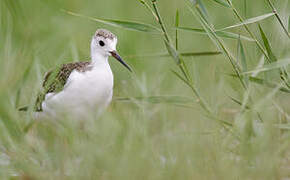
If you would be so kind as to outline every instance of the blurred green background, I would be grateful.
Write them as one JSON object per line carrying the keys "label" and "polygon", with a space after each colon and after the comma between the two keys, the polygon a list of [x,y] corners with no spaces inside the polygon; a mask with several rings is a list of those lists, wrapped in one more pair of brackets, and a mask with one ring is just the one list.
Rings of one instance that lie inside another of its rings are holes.
{"label": "blurred green background", "polygon": [[[277,85],[271,88],[250,81],[248,92],[243,89],[238,79],[227,75],[234,72],[229,60],[223,55],[192,56],[183,58],[193,79],[194,85],[212,110],[214,117],[208,115],[201,107],[198,99],[187,85],[174,75],[171,70],[179,71],[171,56],[157,56],[167,52],[162,35],[154,33],[146,33],[110,26],[67,14],[62,10],[66,10],[92,17],[140,22],[160,27],[150,12],[137,0],[81,0],[44,0],[38,1],[0,0],[0,169],[0,179],[185,179],[288,179],[290,175],[289,92],[279,91],[279,87],[284,86],[277,70],[260,73],[259,77]],[[18,112],[17,107],[33,103],[45,72],[57,65],[73,61],[90,60],[89,47],[91,38],[97,28],[106,28],[118,36],[118,51],[125,61],[134,69],[135,73],[131,74],[117,62],[110,58],[110,62],[114,75],[114,96],[115,100],[101,118],[87,120],[81,125],[68,119],[57,121],[36,122],[31,119],[31,114]],[[179,27],[203,28],[199,21],[190,11],[185,0],[157,0],[158,7],[172,40],[175,40],[175,13],[179,10]],[[274,15],[259,22],[271,45],[271,49],[278,59],[290,59],[289,39]],[[208,36],[178,29],[178,49],[179,53],[220,51]],[[203,0],[208,13],[208,20],[217,30],[240,22],[231,9],[224,7],[212,0]],[[267,0],[233,0],[233,5],[244,19],[258,16],[272,12]],[[254,42],[242,40],[248,70],[254,69],[261,61],[262,53]],[[272,0],[285,26],[287,28],[290,11],[290,4],[288,0]],[[238,39],[220,38],[234,57],[238,57]],[[248,26],[259,42],[263,44],[256,22]],[[241,26],[227,31],[250,37],[245,28]],[[221,125],[220,120],[232,123],[230,127]],[[247,102],[248,97],[252,97],[246,108],[239,103]],[[129,98],[124,101],[119,98]],[[239,104],[231,99],[237,99]]]}

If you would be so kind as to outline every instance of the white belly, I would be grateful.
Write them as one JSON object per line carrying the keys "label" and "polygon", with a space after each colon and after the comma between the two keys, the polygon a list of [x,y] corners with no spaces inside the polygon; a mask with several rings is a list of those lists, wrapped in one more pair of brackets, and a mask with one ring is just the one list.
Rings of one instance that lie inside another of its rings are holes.
{"label": "white belly", "polygon": [[56,114],[58,112],[62,112],[69,113],[69,115],[78,116],[91,115],[89,114],[99,113],[105,109],[109,104],[112,98],[113,90],[113,76],[110,68],[100,68],[96,67],[89,71],[85,72],[81,72],[73,71],[69,77],[65,85],[64,89],[60,92],[56,94],[48,94],[43,104],[43,109],[44,113],[52,114]]}

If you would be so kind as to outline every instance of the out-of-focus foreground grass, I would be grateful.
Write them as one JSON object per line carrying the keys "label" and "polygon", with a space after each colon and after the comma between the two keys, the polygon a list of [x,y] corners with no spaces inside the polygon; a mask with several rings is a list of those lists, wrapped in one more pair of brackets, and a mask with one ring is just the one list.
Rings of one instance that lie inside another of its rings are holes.
{"label": "out-of-focus foreground grass", "polygon": [[[187,0],[157,0],[153,9],[151,1],[125,0],[120,1],[110,0],[95,1],[87,0],[44,0],[40,1],[0,0],[0,179],[239,179],[290,179],[290,109],[289,78],[286,73],[290,62],[290,43],[288,25],[290,6],[287,0],[255,0],[226,1],[218,0],[191,1]],[[33,103],[44,73],[56,65],[72,61],[88,60],[90,39],[97,28],[107,28],[118,36],[118,50],[123,57],[133,68],[135,73],[131,74],[117,62],[110,60],[115,79],[114,100],[108,110],[98,119],[92,118],[79,123],[66,118],[58,121],[33,121],[30,113],[19,113],[16,108]],[[159,12],[171,40],[167,41],[162,32],[154,33],[142,32],[106,25],[68,14],[64,10],[91,17],[139,22],[161,28],[156,18]],[[214,31],[242,22],[246,24],[227,29],[222,32]],[[189,52],[190,56],[176,56],[177,50],[180,54]],[[166,56],[168,50],[174,58]],[[274,7],[278,14],[271,14]],[[181,61],[181,65],[176,65],[176,61]],[[222,52],[214,55],[209,52]],[[175,42],[176,38],[178,42],[177,48]]]}

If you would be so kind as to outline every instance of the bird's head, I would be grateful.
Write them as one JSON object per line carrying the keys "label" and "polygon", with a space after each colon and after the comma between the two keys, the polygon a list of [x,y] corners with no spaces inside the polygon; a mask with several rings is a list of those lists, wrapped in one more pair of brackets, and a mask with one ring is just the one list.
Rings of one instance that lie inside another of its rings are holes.
{"label": "bird's head", "polygon": [[112,56],[116,59],[128,69],[131,71],[131,69],[122,59],[117,52],[116,48],[117,44],[117,38],[114,34],[107,30],[103,29],[98,29],[94,35],[91,42],[91,50],[92,58],[99,59],[97,58],[103,59],[107,59],[108,56]]}

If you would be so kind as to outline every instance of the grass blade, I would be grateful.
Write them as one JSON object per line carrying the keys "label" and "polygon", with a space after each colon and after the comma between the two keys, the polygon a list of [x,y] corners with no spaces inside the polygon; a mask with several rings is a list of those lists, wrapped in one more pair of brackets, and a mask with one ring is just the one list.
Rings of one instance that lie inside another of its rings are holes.
{"label": "grass blade", "polygon": [[[250,41],[254,42],[254,39],[244,36],[230,32],[222,31],[216,31],[214,32],[218,35],[217,36],[226,38],[235,39],[239,39],[239,38],[243,40]],[[206,31],[202,29],[195,28],[183,27],[178,27],[178,29],[188,31],[195,33],[206,35],[207,35]]]}
{"label": "grass blade", "polygon": [[255,23],[261,21],[274,15],[276,13],[269,13],[259,16],[251,18],[245,20],[241,23],[236,24],[231,26],[226,27],[219,30],[217,31],[220,31],[233,28],[246,25],[249,24]]}
{"label": "grass blade", "polygon": [[159,104],[163,103],[168,104],[191,104],[195,101],[194,99],[190,97],[170,95],[157,95],[157,96],[139,97],[118,97],[113,100],[118,101],[130,101],[135,100],[150,103],[155,104]]}
{"label": "grass blade", "polygon": [[175,76],[176,76],[180,79],[186,84],[189,86],[191,86],[191,84],[177,72],[173,70],[171,70]]}
{"label": "grass blade", "polygon": [[202,12],[204,19],[205,17],[206,22],[208,18],[208,13],[202,1],[203,0],[196,0],[198,7],[200,7],[200,8],[203,13]]}
{"label": "grass blade", "polygon": [[288,18],[288,33],[290,30],[290,15]]}
{"label": "grass blade", "polygon": [[[240,58],[240,61],[242,65],[242,70],[243,72],[247,71],[247,65],[245,53],[243,45],[240,39],[238,41],[238,54],[239,58],[238,59]],[[248,75],[244,75],[242,76],[247,86],[248,82]]]}
{"label": "grass blade", "polygon": [[241,73],[243,74],[247,74],[261,72],[268,71],[276,69],[282,68],[290,64],[290,58],[286,58],[286,59],[279,60],[275,62],[268,64],[265,65],[261,68],[260,68],[253,70]]}
{"label": "grass blade", "polygon": [[178,53],[174,47],[172,47],[172,45],[166,40],[164,40],[164,42],[168,51],[169,55],[174,59],[177,64],[180,64],[180,58]]}
{"label": "grass blade", "polygon": [[[243,103],[235,98],[228,95],[228,96],[232,101],[241,106],[243,105]],[[247,109],[249,109],[251,108],[247,105],[245,105],[246,110]]]}
{"label": "grass blade", "polygon": [[[176,28],[175,33],[175,47],[178,52],[178,29]],[[175,27],[176,27],[180,26],[179,25],[179,12],[177,9],[175,19]]]}
{"label": "grass blade", "polygon": [[205,56],[221,55],[222,53],[223,52],[215,51],[209,51],[207,52],[192,52],[180,53],[181,56],[188,57]]}
{"label": "grass blade", "polygon": [[63,10],[66,13],[73,16],[85,18],[87,19],[101,23],[112,26],[126,29],[131,30],[142,32],[150,33],[154,33],[161,32],[160,29],[152,25],[148,24],[140,23],[141,22],[125,21],[109,19],[95,18],[83,15],[69,11]]}
{"label": "grass blade", "polygon": [[204,16],[202,16],[202,12],[198,6],[197,7],[196,5],[194,10],[191,6],[191,4],[187,4],[188,7],[191,12],[194,16],[198,18],[204,29],[213,42],[229,60],[235,72],[239,78],[242,85],[246,90],[246,86],[241,76],[241,72],[240,68],[231,54],[225,46],[221,39],[219,38],[215,32],[214,28],[209,24],[208,24],[206,20],[204,20]]}
{"label": "grass blade", "polygon": [[[277,59],[273,52],[269,42],[261,26],[259,24],[259,29],[264,45],[266,48],[267,53],[269,57],[269,61],[272,62],[272,63],[277,61]],[[287,70],[283,67],[281,67],[280,70],[280,77],[288,87],[290,87],[289,83],[289,79]]]}
{"label": "grass blade", "polygon": [[219,4],[223,6],[224,7],[229,8],[230,7],[228,3],[222,0],[212,0]]}
{"label": "grass blade", "polygon": [[[254,83],[265,86],[269,88],[277,88],[275,87],[279,86],[279,84],[270,82],[266,80],[259,78],[253,77],[249,77],[249,81],[253,83]],[[284,87],[280,87],[279,89],[281,92],[290,93],[290,90],[289,89]],[[231,77],[237,78],[238,77],[234,74],[230,74]]]}
{"label": "grass blade", "polygon": [[272,0],[267,0],[268,2],[268,3],[272,9],[272,10],[275,14],[275,16],[280,24],[283,30],[288,37],[289,39],[290,37],[290,35],[286,28],[283,23],[280,16],[277,11],[272,2],[270,1]]}
{"label": "grass blade", "polygon": [[265,33],[264,32],[261,26],[259,25],[258,25],[261,36],[265,47],[267,52],[270,59],[270,62],[274,62],[278,60],[277,59],[272,51],[272,49],[268,40]]}
{"label": "grass blade", "polygon": [[[185,52],[179,53],[180,56],[187,57],[191,57],[208,56],[212,56],[221,55],[222,53],[218,51],[205,51],[203,52]],[[159,57],[170,57],[171,55],[166,52],[164,53],[151,54],[137,55],[133,55],[123,56],[126,58],[142,58],[140,57],[144,58]]]}

